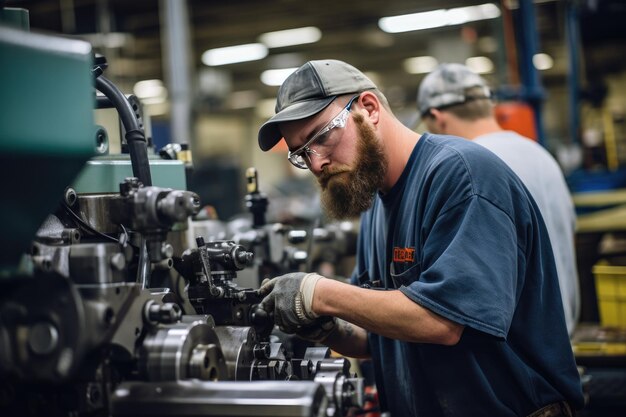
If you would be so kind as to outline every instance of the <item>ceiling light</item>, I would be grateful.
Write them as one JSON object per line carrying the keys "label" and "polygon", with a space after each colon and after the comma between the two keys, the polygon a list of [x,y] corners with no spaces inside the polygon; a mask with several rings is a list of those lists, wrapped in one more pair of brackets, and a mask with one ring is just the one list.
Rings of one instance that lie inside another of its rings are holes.
{"label": "ceiling light", "polygon": [[297,67],[292,67],[294,68],[274,69],[263,71],[260,77],[261,81],[265,84],[269,86],[280,86],[284,82],[287,77],[297,70]]}
{"label": "ceiling light", "polygon": [[202,54],[202,62],[208,66],[216,66],[242,62],[252,61],[261,59],[267,56],[268,52],[267,48],[265,45],[258,43],[253,43],[220,48],[210,49],[206,51]]}
{"label": "ceiling light", "polygon": [[422,74],[431,72],[438,65],[438,61],[434,57],[430,56],[421,56],[419,57],[415,57],[404,60],[403,64],[405,71],[411,74]]}
{"label": "ceiling light", "polygon": [[378,23],[379,27],[384,31],[390,33],[396,33],[434,28],[462,24],[475,21],[495,18],[500,16],[500,10],[495,4],[489,3],[481,5],[448,9],[443,9],[397,16],[385,17],[381,18]]}
{"label": "ceiling light", "polygon": [[319,41],[322,35],[320,30],[316,27],[310,26],[300,28],[269,32],[263,34],[259,36],[258,40],[269,48],[276,48],[288,46],[312,43]]}
{"label": "ceiling light", "polygon": [[478,74],[485,74],[493,72],[494,66],[493,62],[489,58],[482,56],[478,56],[476,57],[471,57],[467,59],[465,63],[467,67],[474,72]]}
{"label": "ceiling light", "polygon": [[539,70],[547,70],[553,67],[554,62],[552,57],[549,55],[545,53],[538,53],[533,56],[533,63],[536,69]]}

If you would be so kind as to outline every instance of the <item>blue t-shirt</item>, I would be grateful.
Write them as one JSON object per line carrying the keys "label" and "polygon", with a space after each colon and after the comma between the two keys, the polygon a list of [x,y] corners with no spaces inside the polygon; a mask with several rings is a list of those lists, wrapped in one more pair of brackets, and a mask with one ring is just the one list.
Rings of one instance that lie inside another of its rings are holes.
{"label": "blue t-shirt", "polygon": [[519,179],[497,156],[480,146],[460,138],[424,134],[416,145],[401,177],[389,193],[377,196],[372,208],[362,215],[357,252],[357,262],[353,282],[379,282],[382,288],[399,290],[416,303],[450,320],[465,326],[461,339],[455,346],[403,342],[370,333],[369,339],[381,404],[393,416],[525,416],[547,404],[565,400],[578,409],[583,405],[582,390],[565,324],[555,264],[546,229],[536,205]]}

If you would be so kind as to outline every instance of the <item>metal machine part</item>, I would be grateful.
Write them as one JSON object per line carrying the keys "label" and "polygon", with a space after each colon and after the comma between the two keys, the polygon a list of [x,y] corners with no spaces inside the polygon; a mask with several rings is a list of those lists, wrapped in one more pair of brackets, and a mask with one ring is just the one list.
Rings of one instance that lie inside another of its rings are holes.
{"label": "metal machine part", "polygon": [[288,380],[293,378],[292,364],[285,353],[282,343],[259,339],[253,328],[249,327],[227,326],[216,327],[216,331],[222,344],[226,359],[229,379],[241,381],[266,380]]}
{"label": "metal machine part", "polygon": [[201,320],[198,320],[190,323],[186,322],[165,326],[158,328],[144,339],[140,351],[140,372],[149,381],[175,381],[189,379],[211,380],[213,381],[226,379],[226,363],[220,347],[220,342],[216,334],[210,326]]}
{"label": "metal machine part", "polygon": [[129,222],[132,230],[142,234],[145,239],[150,260],[156,262],[172,256],[173,252],[172,246],[166,243],[167,235],[174,224],[187,221],[188,217],[197,214],[200,208],[200,201],[198,195],[188,191],[167,189],[156,187],[143,187],[137,178],[129,178],[120,185],[120,193],[124,202],[124,206],[121,211],[122,217],[116,219],[120,223]]}
{"label": "metal machine part", "polygon": [[[57,274],[52,273],[36,278],[23,277],[3,286],[3,290],[0,294],[0,331],[4,336],[4,345],[0,352],[0,376],[12,374],[21,379],[55,382],[63,380],[76,372],[86,352],[86,345],[85,341],[87,320],[81,296],[71,282]],[[72,323],[72,327],[65,324]]]}
{"label": "metal machine part", "polygon": [[[255,254],[256,285],[260,285],[263,279],[298,270],[318,271],[323,263],[338,264],[344,259],[354,256],[356,252],[356,243],[357,227],[351,222],[330,223],[320,227],[313,227],[307,230],[303,230],[281,223],[266,224],[266,213],[269,202],[267,198],[259,189],[258,175],[255,168],[249,168],[246,172],[248,194],[245,198],[246,206],[252,216],[251,220],[236,219],[228,224],[226,237],[256,253]],[[344,277],[350,274],[352,265],[340,266],[333,269]]]}
{"label": "metal machine part", "polygon": [[364,393],[363,379],[349,374],[350,366],[349,361],[345,358],[331,358],[329,348],[313,347],[307,349],[302,364],[312,363],[314,367],[314,376],[313,380],[322,384],[330,400],[331,410],[329,410],[329,415],[338,416],[346,416],[351,408],[358,408],[363,406],[364,402],[363,391]]}
{"label": "metal machine part", "polygon": [[111,412],[113,417],[138,416],[166,417],[185,416],[274,417],[278,416],[291,417],[322,417],[327,415],[328,402],[324,389],[317,383],[310,381],[300,381],[296,383],[283,381],[231,382],[205,382],[192,380],[162,383],[123,383],[113,392]]}
{"label": "metal machine part", "polygon": [[[117,283],[124,282],[126,269],[126,258],[120,246],[112,243],[88,243],[79,245],[71,245],[69,253],[69,270],[74,282],[78,284],[96,284]],[[96,278],[98,281],[94,282]]]}
{"label": "metal machine part", "polygon": [[247,381],[251,380],[251,371],[255,358],[255,354],[259,349],[258,347],[259,341],[254,329],[250,327],[220,326],[215,329],[221,343],[223,344],[229,380]]}
{"label": "metal machine part", "polygon": [[111,234],[119,233],[119,223],[115,223],[111,213],[115,213],[120,211],[122,197],[118,194],[77,194],[74,204],[67,205],[73,209],[92,227],[102,233]]}
{"label": "metal machine part", "polygon": [[[235,285],[236,272],[250,264],[253,259],[252,254],[232,241],[205,242],[198,238],[199,248],[189,251],[177,267],[190,275],[188,293],[202,293],[206,298],[190,298],[201,312],[212,314],[203,316],[184,314],[178,302],[188,294],[174,294],[170,288],[146,288],[133,281],[137,262],[130,246],[124,246],[123,237],[117,242],[97,242],[78,239],[52,239],[42,230],[35,245],[39,258],[53,253],[46,269],[34,262],[37,277],[35,281],[25,279],[0,298],[0,375],[18,379],[17,394],[5,409],[0,403],[0,412],[21,413],[23,409],[15,405],[28,396],[28,383],[54,381],[65,385],[51,386],[47,395],[54,398],[71,390],[83,400],[52,411],[62,415],[81,415],[108,409],[106,398],[118,395],[108,391],[129,384],[175,383],[187,380],[222,381],[289,381],[296,385],[307,379],[323,389],[324,395],[313,411],[311,402],[297,413],[313,412],[319,415],[342,416],[347,409],[358,404],[354,394],[356,386],[344,365],[332,365],[322,354],[307,354],[307,359],[294,359],[281,342],[269,338],[273,319],[254,307],[261,300],[255,290]],[[290,415],[294,403],[287,404],[266,385],[258,385],[258,391],[249,391],[252,399],[265,395],[267,405],[258,410],[259,415]],[[211,393],[220,400],[209,408],[202,408],[204,415],[248,413],[219,393]],[[178,398],[170,397],[171,401],[190,401],[194,394],[186,392],[188,385],[176,385]],[[48,229],[48,233],[59,235],[59,222]],[[160,271],[157,263],[152,263],[151,275]],[[211,294],[208,276],[217,290]],[[164,268],[168,273],[177,274],[175,268]],[[38,299],[38,309],[29,304]],[[242,398],[248,395],[245,390],[240,393]],[[58,270],[65,273],[46,272]]]}
{"label": "metal machine part", "polygon": [[292,227],[278,223],[270,224],[266,223],[266,213],[269,202],[266,195],[260,191],[257,170],[251,167],[246,170],[247,188],[248,192],[245,197],[245,204],[252,216],[252,223],[243,229],[239,230],[231,236],[232,240],[252,250],[258,256],[254,266],[257,270],[257,284],[261,283],[263,279],[296,270],[307,261],[307,252],[292,246],[292,244],[302,242],[306,237],[306,231],[292,230]]}
{"label": "metal machine part", "polygon": [[258,174],[256,168],[251,167],[246,170],[247,192],[245,199],[246,206],[253,215],[253,228],[260,228],[266,224],[265,215],[267,209],[268,201],[267,196],[260,192],[258,184]]}
{"label": "metal machine part", "polygon": [[262,314],[256,315],[255,306],[262,300],[255,289],[237,287],[235,282],[236,272],[252,264],[254,257],[252,253],[231,241],[222,241],[206,242],[201,237],[197,239],[198,248],[189,250],[184,253],[178,268],[179,272],[189,280],[187,296],[198,313],[210,314],[218,325],[254,326],[256,331],[266,338],[274,325],[270,317],[263,317]]}

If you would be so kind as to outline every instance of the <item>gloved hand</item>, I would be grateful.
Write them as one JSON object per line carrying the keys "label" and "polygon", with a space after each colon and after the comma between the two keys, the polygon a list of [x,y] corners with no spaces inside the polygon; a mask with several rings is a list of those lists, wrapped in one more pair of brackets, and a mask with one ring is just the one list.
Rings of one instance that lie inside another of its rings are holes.
{"label": "gloved hand", "polygon": [[320,316],[312,323],[303,327],[296,331],[296,335],[301,338],[313,342],[321,343],[338,327],[339,323],[337,318],[330,316]]}
{"label": "gloved hand", "polygon": [[310,273],[296,272],[283,275],[272,279],[264,283],[258,291],[260,295],[265,297],[258,306],[269,313],[274,313],[274,318],[275,322],[284,333],[294,333],[303,327],[313,324],[318,315],[311,308],[316,283],[324,277],[314,273]]}

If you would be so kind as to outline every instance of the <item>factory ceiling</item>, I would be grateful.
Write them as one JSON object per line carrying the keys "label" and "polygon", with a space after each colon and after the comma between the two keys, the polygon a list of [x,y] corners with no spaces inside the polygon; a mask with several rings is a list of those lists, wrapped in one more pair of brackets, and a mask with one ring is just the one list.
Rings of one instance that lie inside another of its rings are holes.
{"label": "factory ceiling", "polygon": [[[381,17],[483,4],[488,0],[371,0],[349,1],[325,0],[308,1],[298,0],[188,0],[189,67],[200,103],[218,110],[227,109],[232,103],[228,98],[236,93],[249,92],[255,101],[274,98],[278,87],[265,85],[259,78],[263,70],[298,66],[310,59],[335,58],[347,61],[372,75],[396,104],[411,103],[422,74],[409,74],[404,67],[405,59],[430,55],[441,61],[460,61],[477,56],[486,56],[495,64],[495,70],[487,76],[494,84],[505,84],[515,80],[513,73],[505,70],[515,45],[506,42],[507,28],[520,33],[526,29],[515,23],[508,28],[504,23],[506,16],[459,25],[394,34],[382,32],[377,23]],[[162,59],[164,55],[162,23],[164,3],[157,0],[14,0],[4,2],[5,6],[29,9],[31,30],[67,34],[89,40],[97,52],[105,54],[110,64],[106,75],[129,91],[137,81],[151,79],[167,80]],[[582,58],[586,60],[586,70],[595,73],[624,71],[626,66],[621,54],[615,52],[616,46],[624,45],[626,6],[619,0],[575,1],[581,12]],[[269,49],[268,55],[264,59],[213,67],[204,66],[200,58],[207,49],[257,42],[262,33],[309,26],[320,28],[321,38],[315,43]],[[541,72],[543,83],[564,83],[568,72],[568,52],[566,48],[566,0],[536,0],[535,7],[539,51],[549,54],[554,60],[553,67]],[[517,1],[505,0],[504,4],[512,4],[514,18]]]}

